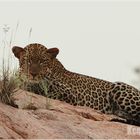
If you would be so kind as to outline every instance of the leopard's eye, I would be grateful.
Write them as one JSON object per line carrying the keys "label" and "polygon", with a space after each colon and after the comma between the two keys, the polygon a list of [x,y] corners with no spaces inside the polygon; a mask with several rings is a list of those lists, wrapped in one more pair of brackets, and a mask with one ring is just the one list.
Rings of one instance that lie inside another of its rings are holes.
{"label": "leopard's eye", "polygon": [[40,62],[40,65],[43,65],[43,62]]}

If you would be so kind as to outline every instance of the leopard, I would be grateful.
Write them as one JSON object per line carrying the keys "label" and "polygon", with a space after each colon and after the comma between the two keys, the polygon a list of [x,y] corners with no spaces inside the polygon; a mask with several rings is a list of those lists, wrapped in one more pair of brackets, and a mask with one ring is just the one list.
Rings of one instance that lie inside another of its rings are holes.
{"label": "leopard", "polygon": [[41,44],[37,43],[31,43],[24,47],[13,46],[12,51],[14,55],[19,61],[19,72],[27,76],[30,82],[30,85],[33,85],[39,90],[35,92],[42,92],[38,85],[42,80],[47,88],[47,97],[50,98],[60,100],[75,106],[84,106],[92,108],[106,114],[112,114],[131,122],[136,124],[140,124],[140,91],[134,87],[125,83],[121,82],[112,82],[104,80],[90,76],[73,72],[66,69],[56,56],[60,53],[58,48],[48,48]]}

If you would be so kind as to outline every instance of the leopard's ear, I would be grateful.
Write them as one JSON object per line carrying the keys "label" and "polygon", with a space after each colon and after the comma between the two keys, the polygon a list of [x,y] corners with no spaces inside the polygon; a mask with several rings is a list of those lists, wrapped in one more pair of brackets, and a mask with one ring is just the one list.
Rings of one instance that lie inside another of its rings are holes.
{"label": "leopard's ear", "polygon": [[52,58],[56,58],[57,54],[58,56],[59,50],[58,48],[51,48],[47,50],[47,53],[51,54]]}
{"label": "leopard's ear", "polygon": [[15,45],[12,49],[13,54],[14,52],[15,58],[16,56],[19,60],[21,52],[25,51],[24,50],[23,48],[16,46]]}

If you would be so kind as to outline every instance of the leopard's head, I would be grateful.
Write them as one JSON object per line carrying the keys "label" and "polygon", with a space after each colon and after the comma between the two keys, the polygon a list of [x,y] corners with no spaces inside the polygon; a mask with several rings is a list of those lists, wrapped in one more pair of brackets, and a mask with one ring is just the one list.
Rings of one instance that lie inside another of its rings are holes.
{"label": "leopard's head", "polygon": [[13,54],[14,52],[15,57],[17,57],[19,61],[20,71],[20,73],[26,75],[30,81],[34,82],[37,81],[42,80],[47,74],[51,73],[51,71],[56,63],[57,60],[56,57],[59,52],[59,49],[57,48],[52,48],[48,49],[44,46],[40,44],[34,43],[35,44],[30,44],[28,45],[24,48],[16,46],[15,45],[12,49]]}

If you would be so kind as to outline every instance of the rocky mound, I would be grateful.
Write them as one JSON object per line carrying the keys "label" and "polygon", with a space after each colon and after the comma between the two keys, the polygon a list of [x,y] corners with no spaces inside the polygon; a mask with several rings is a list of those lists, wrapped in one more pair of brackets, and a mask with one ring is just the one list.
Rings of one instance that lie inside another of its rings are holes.
{"label": "rocky mound", "polygon": [[29,139],[40,139],[38,138],[45,139],[62,139],[60,138],[67,139],[82,139],[105,138],[140,138],[140,133],[134,134],[132,130],[140,130],[140,127],[138,127],[117,122],[110,121],[111,119],[116,118],[116,116],[106,115],[92,109],[85,107],[76,107],[60,101],[49,99],[44,98],[46,97],[41,96],[21,90],[16,90],[13,96],[14,103],[19,107],[17,108],[0,103],[0,138],[5,139],[9,138],[14,139],[22,138]]}

